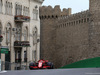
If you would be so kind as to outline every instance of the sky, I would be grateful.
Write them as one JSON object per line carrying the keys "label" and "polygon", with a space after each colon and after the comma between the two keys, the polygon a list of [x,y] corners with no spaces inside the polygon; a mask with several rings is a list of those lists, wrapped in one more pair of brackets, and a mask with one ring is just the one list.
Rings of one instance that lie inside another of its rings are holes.
{"label": "sky", "polygon": [[72,13],[76,13],[87,10],[88,8],[89,10],[89,0],[44,0],[43,4],[42,5],[46,6],[51,5],[53,7],[56,5],[60,5],[60,7],[61,9],[66,8],[72,8]]}

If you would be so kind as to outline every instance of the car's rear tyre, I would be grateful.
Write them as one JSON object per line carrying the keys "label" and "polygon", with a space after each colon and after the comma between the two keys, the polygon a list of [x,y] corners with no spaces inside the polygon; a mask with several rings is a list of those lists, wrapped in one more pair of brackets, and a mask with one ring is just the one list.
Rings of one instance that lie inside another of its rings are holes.
{"label": "car's rear tyre", "polygon": [[48,69],[54,69],[54,67],[53,63],[49,62],[47,62],[47,65],[51,67],[48,67]]}

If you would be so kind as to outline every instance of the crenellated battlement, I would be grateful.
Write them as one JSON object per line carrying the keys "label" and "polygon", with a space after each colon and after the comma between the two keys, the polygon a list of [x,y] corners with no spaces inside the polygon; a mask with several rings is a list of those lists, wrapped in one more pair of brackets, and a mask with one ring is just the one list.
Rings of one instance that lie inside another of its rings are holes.
{"label": "crenellated battlement", "polygon": [[63,16],[59,17],[59,21],[60,20],[66,19],[67,21],[71,19],[71,20],[84,18],[89,17],[90,13],[89,14],[89,10],[85,10],[87,11],[82,11],[77,13],[65,16]]}
{"label": "crenellated battlement", "polygon": [[61,16],[66,16],[71,15],[71,8],[66,9],[65,7],[61,12],[60,6],[58,5],[57,5],[53,8],[50,6],[44,6],[40,7],[40,19],[53,18],[57,18]]}
{"label": "crenellated battlement", "polygon": [[70,15],[71,16],[62,16],[58,18],[58,23],[57,27],[59,28],[63,27],[70,26],[78,25],[88,23],[90,19],[90,14],[89,10],[85,10],[87,11],[84,11]]}

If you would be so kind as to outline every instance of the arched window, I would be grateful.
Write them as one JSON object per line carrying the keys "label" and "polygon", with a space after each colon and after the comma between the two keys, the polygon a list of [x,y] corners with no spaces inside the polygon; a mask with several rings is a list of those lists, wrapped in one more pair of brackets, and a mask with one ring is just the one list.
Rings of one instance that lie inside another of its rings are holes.
{"label": "arched window", "polygon": [[50,16],[47,17],[50,18]]}
{"label": "arched window", "polygon": [[36,50],[33,51],[34,61],[36,61],[36,60],[37,56],[36,58],[37,54],[36,56],[37,52]]}
{"label": "arched window", "polygon": [[18,10],[18,14],[16,15],[20,15],[20,5],[18,5],[17,12]]}
{"label": "arched window", "polygon": [[23,15],[25,15],[25,7],[24,5],[23,11]]}
{"label": "arched window", "polygon": [[25,8],[25,17],[26,15],[26,6]]}
{"label": "arched window", "polygon": [[5,9],[5,14],[11,15],[12,13],[12,7],[13,7],[11,2],[7,2],[6,0]]}
{"label": "arched window", "polygon": [[52,14],[52,18],[54,18],[54,16]]}
{"label": "arched window", "polygon": [[38,31],[36,27],[35,27],[33,31],[33,44],[35,47],[33,53],[34,58],[33,56],[35,62],[37,59],[37,35]]}
{"label": "arched window", "polygon": [[2,7],[3,5],[2,0],[0,0],[0,14],[2,11]]}
{"label": "arched window", "polygon": [[7,14],[7,5],[8,7],[7,3],[8,3],[6,0],[5,9],[5,14]]}
{"label": "arched window", "polygon": [[28,9],[27,11],[28,8],[26,6],[26,17],[27,15]]}
{"label": "arched window", "polygon": [[38,20],[38,10],[37,9],[33,9],[33,18],[34,20]]}
{"label": "arched window", "polygon": [[33,31],[33,45],[36,44],[37,44],[37,28],[35,27]]}
{"label": "arched window", "polygon": [[13,6],[11,2],[11,13],[12,15],[12,10]]}
{"label": "arched window", "polygon": [[16,3],[15,10],[15,15],[17,15],[17,5]]}
{"label": "arched window", "polygon": [[22,15],[22,4],[20,7],[20,15]]}
{"label": "arched window", "polygon": [[45,17],[46,19],[46,14]]}
{"label": "arched window", "polygon": [[2,33],[2,25],[0,21],[0,36]]}
{"label": "arched window", "polygon": [[9,3],[9,11],[10,9],[9,13],[11,16],[11,3]]}
{"label": "arched window", "polygon": [[29,16],[30,10],[29,12],[29,7],[28,10],[28,15],[26,16]]}
{"label": "arched window", "polygon": [[10,2],[8,2],[8,8],[7,6],[8,14],[10,14]]}
{"label": "arched window", "polygon": [[29,16],[29,7],[25,7],[24,5],[23,12],[24,17],[25,16]]}
{"label": "arched window", "polygon": [[[16,4],[15,11],[15,15],[22,15],[22,5]],[[24,11],[23,10],[23,12],[24,12]]]}
{"label": "arched window", "polygon": [[86,17],[84,20],[84,24],[86,21]]}
{"label": "arched window", "polygon": [[24,41],[27,41],[28,39],[28,30],[27,26],[24,30]]}
{"label": "arched window", "polygon": [[17,38],[18,36],[17,40],[20,41],[21,41],[21,27],[19,25],[17,28]]}
{"label": "arched window", "polygon": [[29,8],[27,6],[27,16],[29,16]]}
{"label": "arched window", "polygon": [[7,44],[10,43],[11,39],[11,25],[12,24],[8,23],[6,29],[6,40]]}
{"label": "arched window", "polygon": [[56,14],[56,18],[58,18],[58,16]]}
{"label": "arched window", "polygon": [[17,25],[16,30],[15,37],[15,41],[21,41],[21,33],[22,35],[21,31],[22,31],[20,26]]}
{"label": "arched window", "polygon": [[9,11],[10,9],[9,13],[11,16],[12,12],[12,3],[10,3],[9,6]]}

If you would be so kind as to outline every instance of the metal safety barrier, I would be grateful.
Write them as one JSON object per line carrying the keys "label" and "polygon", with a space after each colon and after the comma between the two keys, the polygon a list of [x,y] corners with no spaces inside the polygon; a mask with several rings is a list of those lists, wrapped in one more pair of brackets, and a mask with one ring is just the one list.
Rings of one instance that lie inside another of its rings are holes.
{"label": "metal safety barrier", "polygon": [[1,61],[1,68],[2,72],[4,70],[8,71],[6,70],[29,70],[29,69],[28,65],[27,67],[25,63],[25,65],[18,63],[13,63],[5,61]]}

